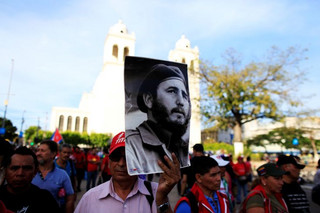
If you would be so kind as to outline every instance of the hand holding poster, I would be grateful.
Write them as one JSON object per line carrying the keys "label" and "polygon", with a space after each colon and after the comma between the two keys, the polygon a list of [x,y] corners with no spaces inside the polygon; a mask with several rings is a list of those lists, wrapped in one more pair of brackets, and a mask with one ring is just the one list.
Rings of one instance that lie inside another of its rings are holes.
{"label": "hand holding poster", "polygon": [[136,57],[126,57],[125,64],[125,79],[126,113],[125,119],[126,127],[126,154],[128,173],[131,175],[157,173],[163,172],[156,161],[160,160],[165,163],[164,156],[166,155],[171,159],[171,153],[175,153],[180,163],[181,167],[189,166],[188,146],[189,140],[189,123],[191,115],[191,104],[189,94],[187,68],[186,64]]}

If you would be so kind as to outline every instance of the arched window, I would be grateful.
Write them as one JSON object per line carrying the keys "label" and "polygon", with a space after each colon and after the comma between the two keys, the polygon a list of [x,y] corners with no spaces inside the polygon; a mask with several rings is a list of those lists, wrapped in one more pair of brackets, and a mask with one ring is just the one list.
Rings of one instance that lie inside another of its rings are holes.
{"label": "arched window", "polygon": [[115,59],[118,59],[118,46],[117,45],[113,45],[113,48],[112,53],[113,57],[115,57]]}
{"label": "arched window", "polygon": [[70,131],[71,131],[72,121],[72,117],[70,116],[68,116],[67,123],[67,130]]}
{"label": "arched window", "polygon": [[63,115],[60,115],[59,120],[59,131],[63,131],[64,117]]}
{"label": "arched window", "polygon": [[75,131],[79,132],[80,122],[80,118],[81,117],[77,116],[75,122]]}
{"label": "arched window", "polygon": [[124,48],[123,56],[123,60],[125,60],[125,57],[129,55],[129,48],[127,47]]}
{"label": "arched window", "polygon": [[87,132],[88,118],[86,117],[84,117],[83,124],[83,132]]}

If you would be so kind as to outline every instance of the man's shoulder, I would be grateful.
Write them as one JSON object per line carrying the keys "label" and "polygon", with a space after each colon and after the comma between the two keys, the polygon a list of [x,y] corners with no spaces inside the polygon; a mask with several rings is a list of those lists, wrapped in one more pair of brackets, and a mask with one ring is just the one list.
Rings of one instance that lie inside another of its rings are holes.
{"label": "man's shoulder", "polygon": [[284,182],[283,186],[281,191],[285,198],[288,194],[292,194],[301,193],[305,194],[305,192],[302,188],[300,184],[296,182],[292,183],[286,183]]}
{"label": "man's shoulder", "polygon": [[131,137],[137,137],[137,136],[141,137],[141,132],[147,132],[151,131],[148,129],[150,128],[147,122],[148,121],[145,121],[138,125],[135,129],[126,129],[126,138]]}
{"label": "man's shoulder", "polygon": [[140,136],[140,133],[138,129],[127,129],[126,132],[126,138],[135,137]]}
{"label": "man's shoulder", "polygon": [[53,175],[56,177],[58,177],[62,179],[69,179],[69,175],[68,174],[64,169],[60,168],[58,168],[57,165],[53,171]]}
{"label": "man's shoulder", "polygon": [[247,199],[246,208],[247,209],[255,207],[264,207],[264,198],[262,194],[258,192],[254,194]]}
{"label": "man's shoulder", "polygon": [[142,141],[143,141],[142,136],[139,130],[137,129],[129,129],[127,130],[126,131],[126,144],[130,146],[134,145],[137,146],[135,145],[140,145]]}
{"label": "man's shoulder", "polygon": [[97,186],[92,188],[84,194],[81,200],[85,201],[86,200],[90,199],[91,200],[96,200],[102,198],[107,197],[110,192],[111,188],[110,187],[110,180]]}
{"label": "man's shoulder", "polygon": [[54,170],[53,169],[53,173],[61,175],[59,174],[67,174],[65,170],[56,166]]}

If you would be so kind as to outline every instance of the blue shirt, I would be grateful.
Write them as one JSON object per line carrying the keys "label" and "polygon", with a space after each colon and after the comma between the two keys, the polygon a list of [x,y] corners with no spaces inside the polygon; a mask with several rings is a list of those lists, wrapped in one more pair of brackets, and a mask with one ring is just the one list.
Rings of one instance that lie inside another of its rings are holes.
{"label": "blue shirt", "polygon": [[[214,212],[219,213],[220,213],[220,206],[217,193],[215,191],[213,195],[215,201],[216,201],[217,206],[214,204],[213,199],[205,195],[206,198],[209,203],[214,211]],[[185,201],[184,201],[180,203],[176,210],[176,213],[191,213],[191,208],[187,202]]]}
{"label": "blue shirt", "polygon": [[220,213],[220,206],[218,196],[216,192],[214,192],[213,195],[213,200],[212,198],[205,195],[206,199],[207,199],[211,206],[214,211],[214,212],[218,212]]}
{"label": "blue shirt", "polygon": [[[74,194],[70,178],[66,172],[65,171],[54,166],[54,168],[47,174],[45,178],[43,178],[39,170],[39,172],[38,172],[34,178],[33,177],[32,184],[33,184],[39,187],[39,188],[48,190],[53,196],[60,206],[66,203],[65,197],[66,196]],[[64,197],[63,194],[62,190],[64,190],[65,191],[65,195]]]}
{"label": "blue shirt", "polygon": [[[60,167],[57,163],[56,161],[58,160],[56,159],[55,158],[54,162],[57,168],[59,168],[65,170],[69,176],[70,178],[73,174],[74,177],[76,174],[76,170],[73,162],[67,161],[66,167],[64,168]],[[71,163],[73,164],[71,167]]]}

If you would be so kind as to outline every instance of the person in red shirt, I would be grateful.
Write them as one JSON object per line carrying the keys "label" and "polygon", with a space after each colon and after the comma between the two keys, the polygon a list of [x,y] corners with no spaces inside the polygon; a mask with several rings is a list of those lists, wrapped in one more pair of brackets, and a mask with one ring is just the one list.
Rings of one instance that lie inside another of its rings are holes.
{"label": "person in red shirt", "polygon": [[75,163],[76,172],[77,184],[77,191],[79,192],[81,191],[80,186],[81,186],[81,182],[83,179],[85,174],[86,166],[86,158],[85,153],[79,148],[81,147],[76,146],[73,155]]}
{"label": "person in red shirt", "polygon": [[109,180],[110,180],[111,176],[110,170],[108,165],[109,161],[109,151],[108,153],[109,146],[107,147],[105,147],[103,151],[104,151],[104,157],[102,161],[101,168],[99,175],[100,176],[102,177],[102,181],[105,182]]}
{"label": "person in red shirt", "polygon": [[[89,152],[87,156],[87,182],[86,189],[87,191],[92,187],[95,187],[96,183],[96,181],[98,173],[98,167],[100,163],[100,158],[97,154],[97,152],[96,148],[92,148]],[[91,184],[91,187],[90,186]]]}
{"label": "person in red shirt", "polygon": [[246,166],[247,179],[248,183],[247,182],[248,186],[249,191],[251,188],[251,183],[253,179],[252,175],[253,173],[252,171],[251,158],[250,156],[247,156],[245,164]]}
{"label": "person in red shirt", "polygon": [[236,175],[236,179],[237,191],[236,200],[237,204],[240,204],[242,200],[241,195],[241,190],[243,193],[243,197],[244,199],[247,195],[247,189],[248,191],[247,182],[247,173],[246,166],[243,160],[243,156],[239,156],[236,164],[234,164],[233,168],[234,172]]}

